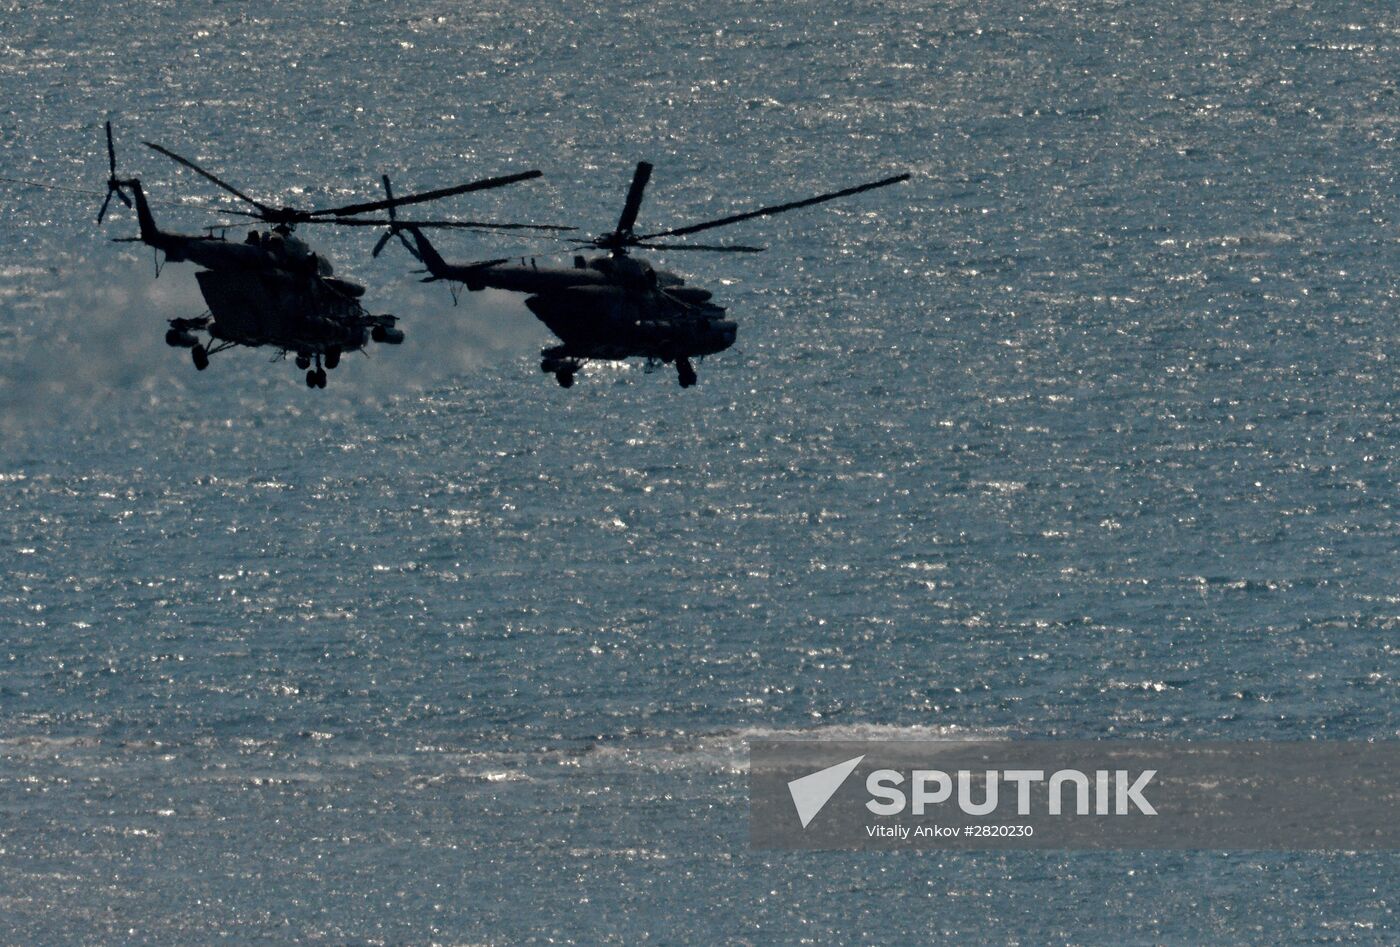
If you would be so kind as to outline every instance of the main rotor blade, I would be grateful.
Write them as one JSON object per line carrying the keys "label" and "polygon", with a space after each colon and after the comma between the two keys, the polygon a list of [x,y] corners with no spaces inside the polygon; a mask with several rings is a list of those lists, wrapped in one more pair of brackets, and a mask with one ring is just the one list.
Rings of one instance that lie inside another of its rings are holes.
{"label": "main rotor blade", "polygon": [[149,147],[199,174],[218,186],[244,201],[256,207],[265,214],[274,214],[274,209],[250,197],[187,159],[180,156],[157,144],[150,142],[143,142]]}
{"label": "main rotor blade", "polygon": [[619,234],[629,234],[635,223],[643,197],[644,192],[650,177],[653,167],[650,163],[643,161],[637,164],[626,198],[624,206],[615,232]]}
{"label": "main rotor blade", "polygon": [[432,228],[451,228],[470,232],[486,234],[500,234],[497,230],[474,227],[458,222],[444,222],[401,220],[391,222],[386,220],[334,219],[313,219],[302,223],[358,227],[374,226],[387,228],[389,232],[401,232],[409,228],[425,227]]}
{"label": "main rotor blade", "polygon": [[390,219],[315,219],[305,222],[317,224],[331,224],[345,226],[421,227],[448,229],[534,230],[555,232],[576,230],[577,228],[558,225],[538,225],[515,223],[486,222],[448,220],[429,220],[425,221],[405,220],[394,217]]}
{"label": "main rotor blade", "polygon": [[210,208],[219,214],[226,214],[255,219],[256,220],[264,220],[266,216],[260,213],[245,211],[227,207],[223,208]]}
{"label": "main rotor blade", "polygon": [[518,223],[455,221],[429,221],[418,223],[423,226],[446,228],[487,228],[501,230],[530,230],[552,232],[564,232],[575,231],[579,228],[560,225],[538,225]]}
{"label": "main rotor blade", "polygon": [[432,201],[463,193],[496,188],[525,180],[541,177],[543,173],[537,169],[526,172],[484,179],[462,185],[388,199],[307,212],[306,217],[311,218],[328,216],[341,217],[361,214],[389,208]]}
{"label": "main rotor blade", "polygon": [[688,226],[641,236],[638,240],[649,240],[653,238],[679,236],[728,225],[749,219],[771,215],[817,204],[908,180],[912,175],[906,173],[899,175],[802,200],[761,208],[757,210]]}
{"label": "main rotor blade", "polygon": [[96,222],[99,226],[103,222],[106,213],[110,204],[113,193],[117,193],[113,190],[109,190],[101,206]]}
{"label": "main rotor blade", "polygon": [[688,244],[659,244],[642,242],[628,245],[645,249],[665,250],[727,252],[745,252],[749,253],[764,252],[766,248],[753,246],[739,245],[710,245]]}

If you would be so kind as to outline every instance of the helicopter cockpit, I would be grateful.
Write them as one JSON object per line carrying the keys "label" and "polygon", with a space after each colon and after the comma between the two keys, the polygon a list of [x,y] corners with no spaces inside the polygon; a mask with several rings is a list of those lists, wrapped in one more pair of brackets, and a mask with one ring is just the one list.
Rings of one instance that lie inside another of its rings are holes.
{"label": "helicopter cockpit", "polygon": [[601,257],[588,262],[589,267],[603,274],[621,285],[654,289],[658,284],[657,276],[650,264],[645,261],[626,256]]}

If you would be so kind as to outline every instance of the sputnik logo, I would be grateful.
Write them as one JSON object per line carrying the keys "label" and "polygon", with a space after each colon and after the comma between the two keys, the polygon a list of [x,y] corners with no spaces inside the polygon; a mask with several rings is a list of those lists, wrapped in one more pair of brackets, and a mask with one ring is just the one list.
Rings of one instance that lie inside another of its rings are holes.
{"label": "sputnik logo", "polygon": [[788,787],[803,828],[808,826],[865,757],[862,755],[788,782]]}

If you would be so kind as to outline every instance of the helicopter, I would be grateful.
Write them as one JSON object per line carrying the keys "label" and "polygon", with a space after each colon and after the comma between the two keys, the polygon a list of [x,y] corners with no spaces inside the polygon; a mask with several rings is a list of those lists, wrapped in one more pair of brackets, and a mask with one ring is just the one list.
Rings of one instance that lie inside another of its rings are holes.
{"label": "helicopter", "polygon": [[[398,345],[406,338],[394,315],[368,313],[360,303],[366,287],[335,275],[332,263],[293,234],[296,225],[315,223],[378,227],[397,223],[395,208],[507,185],[541,176],[537,169],[395,198],[387,175],[383,177],[386,199],[317,210],[270,206],[251,197],[187,159],[153,142],[145,145],[197,173],[251,206],[252,210],[225,208],[221,211],[273,225],[267,230],[251,229],[242,243],[212,234],[188,235],[160,230],[138,178],[118,178],[111,122],[106,122],[109,175],[106,195],[96,220],[100,227],[114,197],[136,212],[140,236],[117,241],[145,243],[164,255],[166,262],[192,262],[202,268],[195,274],[209,311],[197,317],[171,319],[165,340],[169,346],[190,349],[195,369],[205,371],[212,356],[235,346],[271,346],[279,350],[278,359],[294,351],[297,368],[305,370],[307,387],[326,388],[328,370],[336,368],[345,353],[363,350],[371,342]],[[412,226],[461,227],[472,229],[573,229],[548,225],[505,224],[465,221],[416,221]],[[364,219],[358,215],[386,210],[390,220]]]}
{"label": "helicopter", "polygon": [[530,294],[524,303],[562,343],[542,350],[541,372],[554,374],[559,385],[569,389],[585,361],[646,358],[648,372],[658,364],[675,364],[681,388],[693,387],[699,380],[691,360],[720,352],[735,344],[738,326],[713,299],[710,291],[685,284],[685,279],[627,254],[631,248],[723,252],[761,252],[764,247],[654,242],[801,208],[905,181],[911,176],[906,173],[801,200],[766,207],[697,224],[641,235],[633,231],[653,165],[644,161],[637,164],[616,228],[577,245],[608,253],[591,259],[575,254],[572,267],[542,267],[532,264],[502,265],[500,260],[458,265],[446,263],[419,227],[396,223],[390,232],[408,231],[414,239],[414,255],[425,265],[426,281],[445,280],[463,284],[471,291],[493,288]]}

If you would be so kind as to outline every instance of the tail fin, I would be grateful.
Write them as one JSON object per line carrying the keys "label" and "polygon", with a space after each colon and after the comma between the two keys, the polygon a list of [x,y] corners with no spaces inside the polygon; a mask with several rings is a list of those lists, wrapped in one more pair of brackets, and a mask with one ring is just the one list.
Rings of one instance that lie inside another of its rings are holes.
{"label": "tail fin", "polygon": [[139,179],[135,178],[122,182],[123,186],[128,187],[132,192],[138,219],[141,240],[149,245],[159,247],[163,245],[162,235],[154,219],[147,200],[142,189]]}
{"label": "tail fin", "polygon": [[419,258],[423,263],[430,275],[427,281],[451,278],[453,268],[447,264],[418,227],[409,225],[404,227],[413,237]]}
{"label": "tail fin", "polygon": [[463,283],[469,291],[478,291],[486,287],[480,278],[480,272],[509,261],[504,258],[495,259],[466,264],[447,264],[417,226],[405,225],[401,228],[412,234],[417,248],[417,253],[429,274],[422,282],[429,282],[444,280]]}

